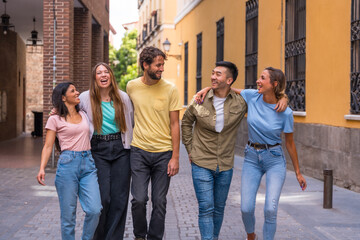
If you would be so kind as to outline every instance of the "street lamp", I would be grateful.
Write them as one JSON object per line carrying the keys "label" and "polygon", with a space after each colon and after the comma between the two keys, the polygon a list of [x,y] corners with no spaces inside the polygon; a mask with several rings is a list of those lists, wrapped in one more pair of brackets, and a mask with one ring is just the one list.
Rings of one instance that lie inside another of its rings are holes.
{"label": "street lamp", "polygon": [[169,50],[170,52],[171,43],[168,39],[167,37],[166,39],[162,44],[165,52],[168,57],[173,57],[177,59],[177,60],[181,60],[181,56],[180,54],[176,55],[178,54],[168,54]]}

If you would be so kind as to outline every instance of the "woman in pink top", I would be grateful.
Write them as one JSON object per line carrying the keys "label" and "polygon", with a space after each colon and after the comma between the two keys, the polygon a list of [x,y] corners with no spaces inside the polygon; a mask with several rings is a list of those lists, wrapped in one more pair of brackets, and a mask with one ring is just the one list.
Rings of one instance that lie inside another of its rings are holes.
{"label": "woman in pink top", "polygon": [[82,208],[86,214],[83,227],[82,240],[88,240],[92,239],[98,223],[102,207],[101,205],[100,194],[97,175],[97,170],[90,149],[90,131],[88,118],[85,113],[79,110],[79,93],[71,82],[58,84],[53,91],[52,101],[57,113],[49,117],[46,126],[47,132],[44,146],[42,152],[40,169],[37,177],[38,183],[45,186],[45,168],[49,159],[56,136],[59,141],[61,152],[58,162],[55,183],[60,205],[61,215],[61,229],[62,239],[70,240],[75,239],[75,230],[76,216],[77,196],[79,198]]}

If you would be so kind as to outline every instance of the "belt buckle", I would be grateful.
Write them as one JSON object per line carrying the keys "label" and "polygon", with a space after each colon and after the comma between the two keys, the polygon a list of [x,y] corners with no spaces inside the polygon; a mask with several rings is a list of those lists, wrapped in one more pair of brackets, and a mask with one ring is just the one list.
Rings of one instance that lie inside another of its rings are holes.
{"label": "belt buckle", "polygon": [[263,149],[261,148],[259,143],[253,143],[254,149],[257,150]]}
{"label": "belt buckle", "polygon": [[108,135],[104,135],[105,139],[103,140],[108,141],[110,140],[110,136]]}

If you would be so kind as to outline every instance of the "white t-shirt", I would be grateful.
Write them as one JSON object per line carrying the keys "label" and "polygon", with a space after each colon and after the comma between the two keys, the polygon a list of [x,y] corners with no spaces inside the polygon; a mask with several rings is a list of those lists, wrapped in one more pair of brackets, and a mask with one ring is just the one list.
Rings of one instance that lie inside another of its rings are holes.
{"label": "white t-shirt", "polygon": [[215,109],[216,113],[216,121],[215,128],[216,132],[221,132],[224,126],[224,103],[226,99],[227,98],[222,98],[216,97],[214,94],[213,99],[213,105]]}

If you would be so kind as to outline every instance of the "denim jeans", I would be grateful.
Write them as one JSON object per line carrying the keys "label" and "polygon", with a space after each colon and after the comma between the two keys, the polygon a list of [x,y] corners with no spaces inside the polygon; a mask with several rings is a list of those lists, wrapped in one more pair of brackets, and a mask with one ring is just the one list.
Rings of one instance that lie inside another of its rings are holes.
{"label": "denim jeans", "polygon": [[[147,238],[149,240],[160,240],[163,238],[165,225],[166,203],[167,203],[166,197],[170,182],[170,178],[167,174],[168,163],[172,155],[172,151],[160,152],[148,152],[132,146],[131,149],[131,174],[132,178],[131,189],[131,193],[133,197],[131,201],[132,205],[133,231],[136,238]],[[147,201],[149,200],[148,195],[148,186],[151,178],[151,189],[152,211],[149,226],[147,229],[146,209]]]}
{"label": "denim jeans", "polygon": [[233,169],[225,171],[219,172],[219,168],[215,171],[198,166],[192,162],[192,175],[194,187],[199,206],[199,211],[198,222],[202,240],[212,240],[218,238],[223,220],[225,206],[233,174]]}
{"label": "denim jeans", "polygon": [[274,239],[276,228],[276,222],[279,199],[286,175],[286,162],[281,145],[267,149],[263,149],[257,150],[247,145],[245,149],[245,158],[242,171],[241,182],[241,205],[242,219],[247,233],[253,233],[255,229],[255,217],[254,212],[255,208],[256,196],[262,177],[266,172],[266,193],[264,211],[265,220],[263,228],[263,240],[270,240]]}
{"label": "denim jeans", "polygon": [[63,151],[60,156],[57,167],[55,183],[60,205],[61,217],[61,232],[63,240],[75,240],[75,234],[77,197],[78,197],[83,210],[86,213],[84,221],[82,237],[83,240],[91,240],[97,226],[102,208],[101,204],[99,188],[97,176],[97,171],[90,150],[88,151]]}
{"label": "denim jeans", "polygon": [[94,138],[91,141],[91,150],[98,172],[97,172],[102,204],[103,208],[100,218],[93,240],[122,240],[124,236],[128,204],[130,185],[130,178],[131,174],[130,169],[130,149],[124,149],[123,144],[121,139],[119,139],[110,141],[98,140]]}

